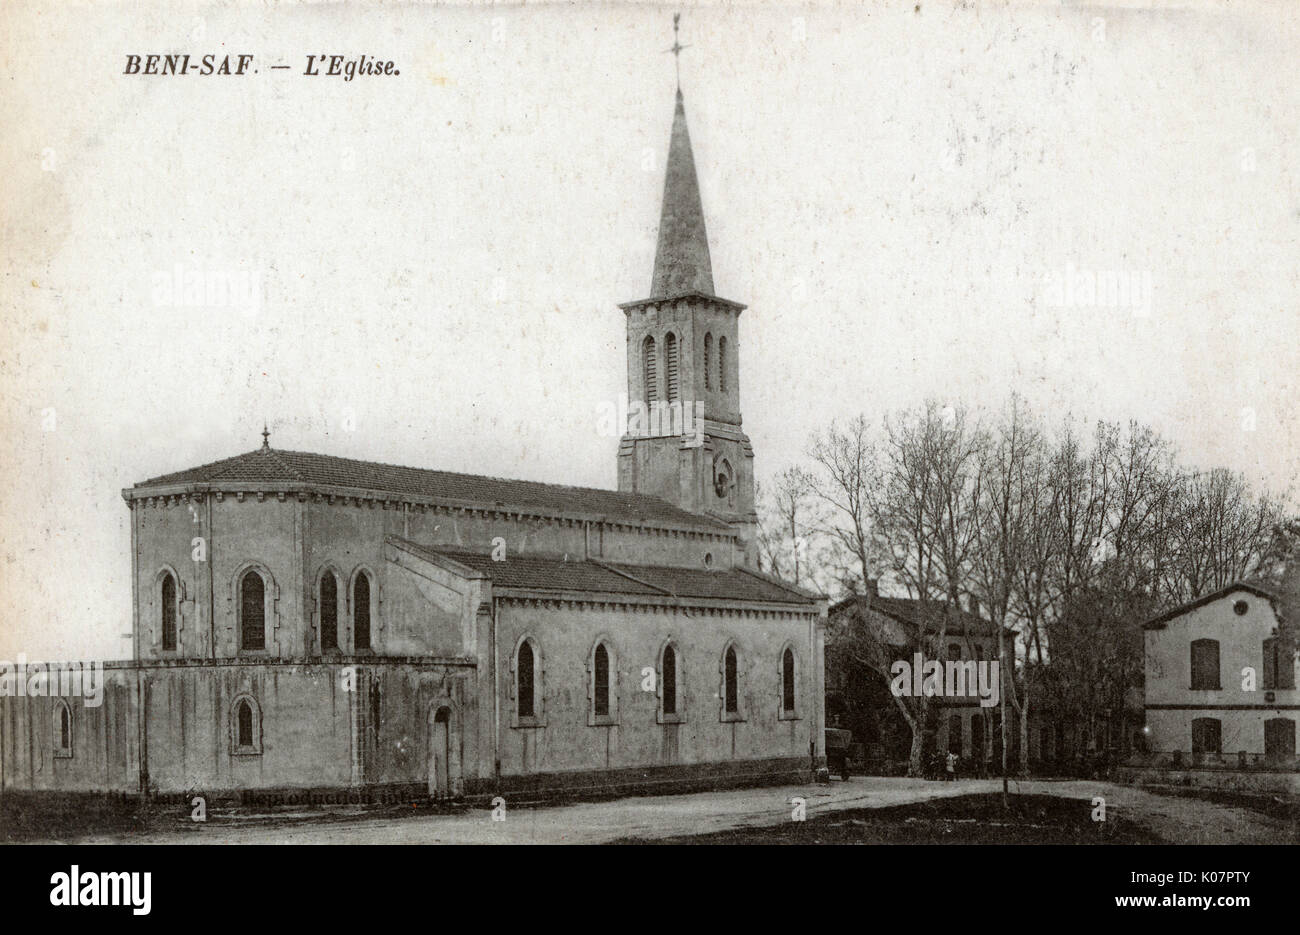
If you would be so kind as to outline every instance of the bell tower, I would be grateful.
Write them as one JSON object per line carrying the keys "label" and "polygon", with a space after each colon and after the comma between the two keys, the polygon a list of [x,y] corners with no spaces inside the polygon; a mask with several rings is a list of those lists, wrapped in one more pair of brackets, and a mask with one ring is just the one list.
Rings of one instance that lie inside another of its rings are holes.
{"label": "bell tower", "polygon": [[618,456],[618,489],[661,497],[691,512],[711,515],[732,525],[740,537],[747,565],[756,565],[757,517],[754,504],[753,449],[741,426],[739,395],[739,317],[745,306],[715,295],[703,210],[681,91],[678,87],[668,153],[657,248],[649,298],[622,304],[627,328],[629,427],[621,441]]}

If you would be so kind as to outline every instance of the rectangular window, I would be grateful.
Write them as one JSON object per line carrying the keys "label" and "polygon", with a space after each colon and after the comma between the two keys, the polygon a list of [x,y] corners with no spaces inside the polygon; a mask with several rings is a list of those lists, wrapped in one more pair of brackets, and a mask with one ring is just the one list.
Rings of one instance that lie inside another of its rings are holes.
{"label": "rectangular window", "polygon": [[1211,718],[1197,718],[1192,720],[1192,751],[1194,755],[1207,754],[1221,754],[1221,723],[1219,719]]}
{"label": "rectangular window", "polygon": [[1220,690],[1220,652],[1218,640],[1200,639],[1191,642],[1191,690]]}

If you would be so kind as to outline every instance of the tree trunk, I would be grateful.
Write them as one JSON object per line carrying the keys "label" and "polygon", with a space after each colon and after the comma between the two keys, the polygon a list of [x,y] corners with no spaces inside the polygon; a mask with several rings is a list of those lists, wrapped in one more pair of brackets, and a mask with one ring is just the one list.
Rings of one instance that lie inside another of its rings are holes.
{"label": "tree trunk", "polygon": [[912,778],[921,778],[924,774],[923,752],[924,742],[924,736],[923,721],[918,721],[917,725],[913,727],[912,740],[909,756],[908,776]]}

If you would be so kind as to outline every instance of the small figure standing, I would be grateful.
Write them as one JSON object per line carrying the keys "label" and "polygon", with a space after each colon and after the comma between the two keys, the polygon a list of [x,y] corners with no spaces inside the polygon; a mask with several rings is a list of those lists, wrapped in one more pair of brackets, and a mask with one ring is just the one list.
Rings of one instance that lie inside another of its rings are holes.
{"label": "small figure standing", "polygon": [[947,755],[946,760],[946,781],[954,781],[959,757],[955,752],[950,751]]}

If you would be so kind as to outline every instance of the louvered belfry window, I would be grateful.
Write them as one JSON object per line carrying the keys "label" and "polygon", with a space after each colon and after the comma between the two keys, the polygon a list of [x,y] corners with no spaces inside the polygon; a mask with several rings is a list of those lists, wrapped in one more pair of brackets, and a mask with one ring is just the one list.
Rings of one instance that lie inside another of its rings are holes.
{"label": "louvered belfry window", "polygon": [[711,333],[705,335],[704,346],[704,354],[703,365],[705,389],[712,389],[712,382],[711,369],[713,353],[713,339]]}
{"label": "louvered belfry window", "polygon": [[727,341],[725,337],[719,338],[718,355],[718,377],[719,389],[724,392],[727,390],[727,361],[726,357],[727,347]]}
{"label": "louvered belfry window", "polygon": [[648,336],[643,343],[643,371],[645,402],[649,404],[657,399],[657,367],[655,342],[653,338]]}
{"label": "louvered belfry window", "polygon": [[666,395],[668,403],[679,399],[678,374],[678,345],[676,337],[672,332],[666,336],[665,342],[667,375],[666,376]]}

